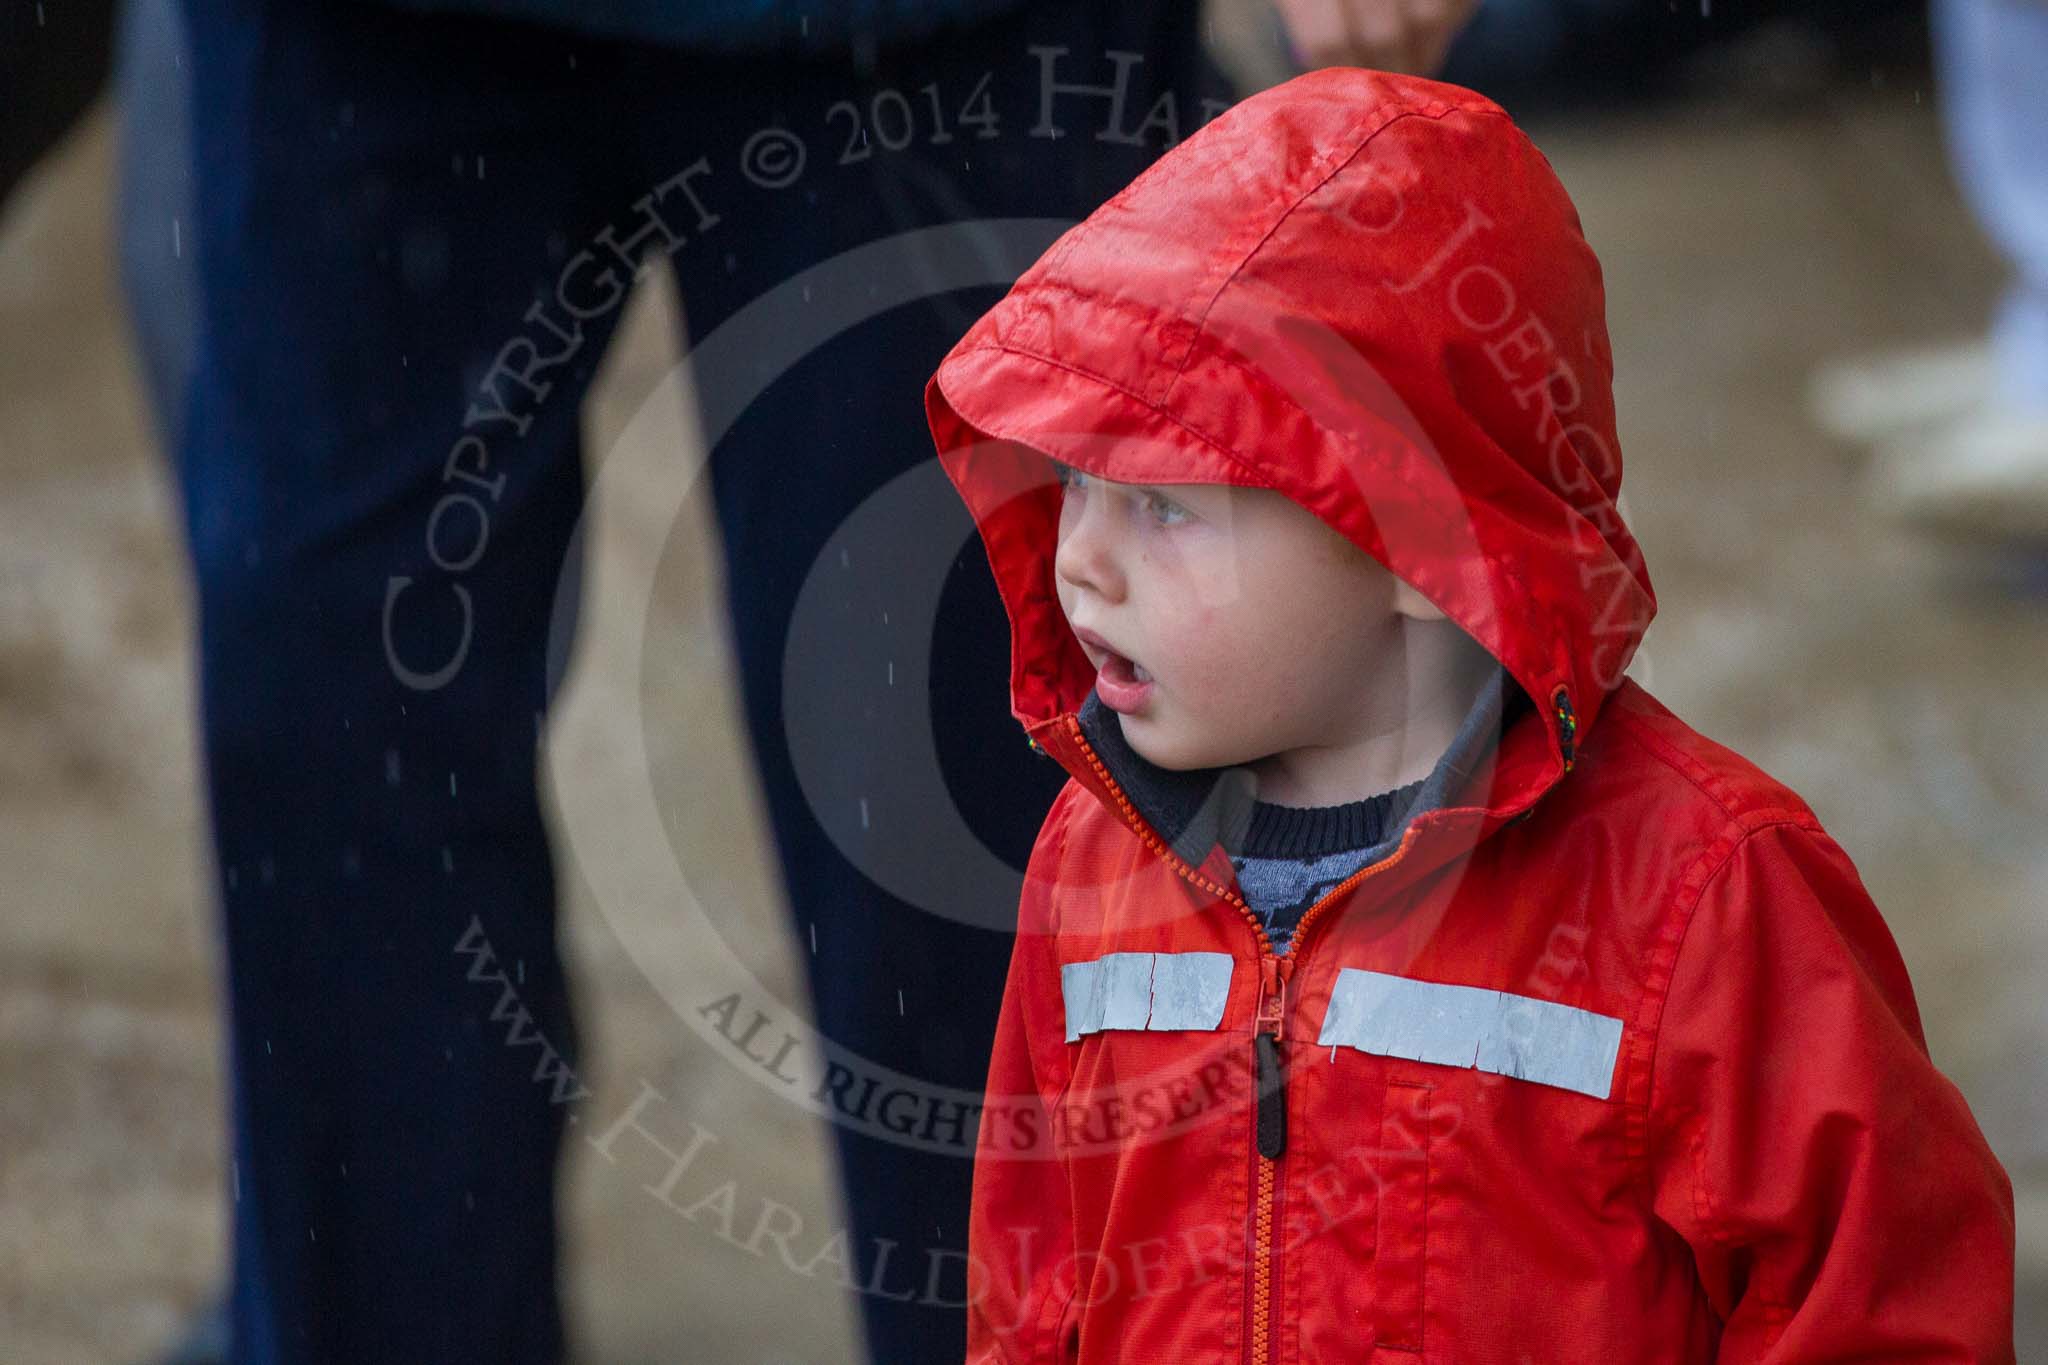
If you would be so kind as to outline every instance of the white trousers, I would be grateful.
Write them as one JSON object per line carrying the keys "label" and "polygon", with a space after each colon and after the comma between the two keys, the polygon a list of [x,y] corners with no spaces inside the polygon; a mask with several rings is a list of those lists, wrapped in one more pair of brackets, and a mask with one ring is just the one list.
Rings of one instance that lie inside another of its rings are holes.
{"label": "white trousers", "polygon": [[2005,396],[2021,405],[2048,407],[2048,0],[1932,0],[1933,40],[1948,146],[1957,179],[1971,208],[2016,273],[1993,318],[1992,337]]}

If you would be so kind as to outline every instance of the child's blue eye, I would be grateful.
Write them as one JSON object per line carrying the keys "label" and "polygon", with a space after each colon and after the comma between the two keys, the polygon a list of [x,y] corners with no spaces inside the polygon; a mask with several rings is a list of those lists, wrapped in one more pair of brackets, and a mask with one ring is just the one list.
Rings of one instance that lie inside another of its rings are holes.
{"label": "child's blue eye", "polygon": [[1156,521],[1164,525],[1180,524],[1189,514],[1186,509],[1163,495],[1154,492],[1147,495],[1147,507]]}

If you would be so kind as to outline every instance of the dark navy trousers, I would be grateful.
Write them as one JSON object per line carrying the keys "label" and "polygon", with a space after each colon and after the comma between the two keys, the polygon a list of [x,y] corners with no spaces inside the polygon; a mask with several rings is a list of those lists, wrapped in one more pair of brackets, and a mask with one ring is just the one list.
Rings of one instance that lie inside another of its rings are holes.
{"label": "dark navy trousers", "polygon": [[[198,601],[204,761],[218,878],[232,1052],[233,1327],[243,1362],[551,1362],[561,1358],[554,1181],[566,1112],[470,972],[480,942],[515,981],[524,1028],[574,1061],[573,1021],[557,945],[557,871],[537,793],[536,738],[568,636],[554,604],[573,600],[584,485],[578,411],[636,263],[665,252],[675,264],[692,347],[802,270],[919,229],[1010,219],[1079,220],[1231,98],[1199,46],[1194,3],[1058,0],[922,43],[741,58],[632,46],[501,20],[413,15],[330,1],[184,0],[189,197],[168,232],[191,275],[186,356],[151,358],[163,383]],[[892,749],[855,725],[818,727],[784,693],[802,589],[837,531],[881,488],[932,459],[921,388],[942,355],[1032,257],[1014,233],[990,235],[995,281],[915,296],[790,355],[774,326],[698,384],[707,406],[763,386],[721,429],[710,463],[745,709],[795,924],[830,950],[804,954],[819,1032],[875,1063],[944,1086],[980,1089],[1009,952],[1012,902],[949,912],[887,890],[813,806],[818,791],[887,790]],[[1007,623],[963,512],[911,508],[893,535],[949,543],[924,678],[846,677],[836,696],[858,718],[864,689],[924,687],[944,796],[1009,878],[963,872],[960,897],[1008,895],[1062,774],[1028,748],[1007,707]],[[876,1248],[964,1247],[971,1162],[839,1129],[836,1147],[864,1281]],[[872,1358],[894,1364],[959,1359],[965,1332],[957,1305],[861,1295]],[[130,261],[129,282],[147,312],[151,270]]]}

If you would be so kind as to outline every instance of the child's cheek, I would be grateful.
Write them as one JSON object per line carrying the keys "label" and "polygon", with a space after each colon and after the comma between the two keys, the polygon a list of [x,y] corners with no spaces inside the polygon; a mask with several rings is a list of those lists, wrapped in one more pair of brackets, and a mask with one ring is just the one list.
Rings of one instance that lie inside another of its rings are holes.
{"label": "child's cheek", "polygon": [[1221,613],[1212,605],[1190,598],[1178,601],[1169,615],[1168,639],[1174,652],[1191,671],[1206,671],[1216,656]]}
{"label": "child's cheek", "polygon": [[1224,607],[1191,604],[1178,617],[1171,637],[1183,678],[1207,699],[1218,702],[1228,696],[1243,671],[1255,665],[1243,655],[1234,613]]}

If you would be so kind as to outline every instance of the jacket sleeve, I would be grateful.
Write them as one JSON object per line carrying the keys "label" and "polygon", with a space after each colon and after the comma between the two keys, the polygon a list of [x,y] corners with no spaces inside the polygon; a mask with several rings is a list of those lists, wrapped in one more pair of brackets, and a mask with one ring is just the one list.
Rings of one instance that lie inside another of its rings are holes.
{"label": "jacket sleeve", "polygon": [[1037,1365],[1062,1359],[1061,1326],[1075,1287],[1074,1228],[1067,1164],[1053,1117],[1069,1078],[1059,964],[1054,950],[1057,915],[1055,886],[1071,784],[1048,816],[1027,867],[1015,939],[994,1043],[975,1160],[969,1228],[967,1359],[970,1365]]}
{"label": "jacket sleeve", "polygon": [[1717,1360],[1725,1365],[1771,1362],[2012,1362],[2014,1222],[2011,1186],[1956,1087],[1930,1062],[1905,966],[1847,854],[1808,817],[1750,830],[1708,876],[1682,940],[1658,1031],[1650,1103],[1652,1177],[1656,1214],[1689,1243],[1706,1297],[1723,1324]]}

